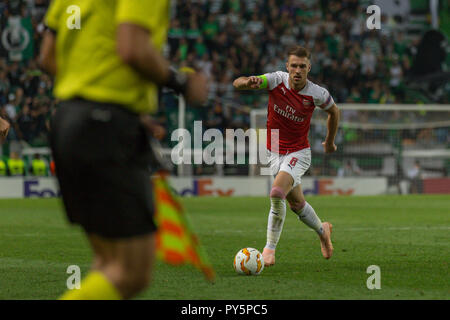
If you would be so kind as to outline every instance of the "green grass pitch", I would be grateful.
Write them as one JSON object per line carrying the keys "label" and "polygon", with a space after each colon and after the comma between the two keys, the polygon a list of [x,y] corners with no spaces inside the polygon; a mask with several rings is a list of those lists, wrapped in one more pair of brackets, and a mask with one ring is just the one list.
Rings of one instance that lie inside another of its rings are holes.
{"label": "green grass pitch", "polygon": [[[260,276],[240,276],[235,273],[232,265],[234,256],[242,247],[255,247],[261,251],[265,243],[267,218],[269,204],[268,198],[186,198],[182,200],[191,221],[217,272],[215,284],[206,283],[201,273],[189,266],[173,267],[157,262],[151,286],[136,298],[141,299],[265,299],[269,300],[320,299],[450,299],[450,196],[409,196],[341,197],[311,196],[308,200],[322,219],[333,223],[334,256],[329,260],[323,259],[317,235],[298,220],[289,209],[277,251],[276,266],[264,269]],[[25,199],[21,200],[0,200],[0,299],[56,299],[66,288],[68,265],[79,265],[83,277],[88,273],[92,256],[86,240],[80,228],[68,225],[58,199]],[[366,283],[369,276],[366,269],[371,265],[378,265],[381,271],[381,289],[368,290]]]}

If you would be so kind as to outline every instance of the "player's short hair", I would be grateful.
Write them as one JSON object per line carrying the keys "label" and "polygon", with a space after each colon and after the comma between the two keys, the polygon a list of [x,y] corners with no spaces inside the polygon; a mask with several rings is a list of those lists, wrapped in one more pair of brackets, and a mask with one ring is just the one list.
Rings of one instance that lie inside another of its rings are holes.
{"label": "player's short hair", "polygon": [[292,55],[294,55],[298,57],[305,57],[309,59],[310,59],[311,55],[310,51],[304,47],[303,47],[299,45],[297,45],[290,47],[288,50],[287,58],[288,58]]}

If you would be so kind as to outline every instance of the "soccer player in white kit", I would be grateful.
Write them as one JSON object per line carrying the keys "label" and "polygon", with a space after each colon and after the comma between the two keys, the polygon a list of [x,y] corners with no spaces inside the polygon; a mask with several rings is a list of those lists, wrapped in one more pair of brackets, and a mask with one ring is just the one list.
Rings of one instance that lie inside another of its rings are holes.
{"label": "soccer player in white kit", "polygon": [[[267,242],[262,254],[264,259],[265,266],[275,265],[275,250],[281,234],[286,214],[286,199],[293,213],[298,215],[300,220],[318,233],[320,241],[322,254],[328,260],[333,255],[333,248],[331,240],[332,224],[328,222],[321,222],[314,209],[306,201],[301,188],[301,178],[308,169],[311,162],[311,151],[308,139],[311,117],[316,106],[328,113],[326,139],[322,143],[325,153],[332,153],[338,150],[334,142],[338,127],[339,117],[339,111],[330,94],[326,89],[308,80],[308,74],[311,69],[310,54],[308,50],[300,46],[294,46],[288,52],[286,66],[287,72],[279,71],[258,76],[240,77],[233,82],[233,86],[238,90],[261,89],[267,89],[269,93],[267,128],[267,148],[271,154],[269,160],[271,172],[275,177],[270,194],[271,207],[269,214],[267,232]],[[272,145],[272,138],[271,134],[273,129],[278,129],[278,145]]]}

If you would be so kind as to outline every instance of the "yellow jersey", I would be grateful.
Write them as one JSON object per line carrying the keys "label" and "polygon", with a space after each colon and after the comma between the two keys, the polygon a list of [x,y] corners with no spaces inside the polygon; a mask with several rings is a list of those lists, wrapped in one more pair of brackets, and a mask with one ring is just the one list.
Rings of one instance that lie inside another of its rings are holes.
{"label": "yellow jersey", "polygon": [[158,90],[156,84],[152,83],[122,61],[117,52],[116,28],[120,23],[129,23],[136,24],[149,30],[151,44],[161,51],[166,42],[169,23],[169,0],[53,0],[46,14],[45,22],[48,27],[56,32],[56,57],[57,73],[55,77],[54,94],[57,98],[65,100],[78,97],[93,101],[119,104],[136,113],[147,113],[156,111]]}

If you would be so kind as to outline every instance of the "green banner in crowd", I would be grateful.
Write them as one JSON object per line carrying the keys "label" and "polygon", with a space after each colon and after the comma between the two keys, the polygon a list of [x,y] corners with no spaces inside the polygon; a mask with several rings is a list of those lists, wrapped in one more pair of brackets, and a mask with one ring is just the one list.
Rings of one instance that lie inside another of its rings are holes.
{"label": "green banner in crowd", "polygon": [[32,22],[30,17],[23,18],[19,16],[13,16],[8,18],[8,22],[4,30],[1,31],[1,44],[4,49],[8,52],[8,56],[9,60],[14,61],[20,61],[27,60],[33,58],[34,49],[33,30]]}

